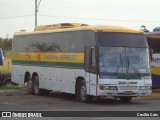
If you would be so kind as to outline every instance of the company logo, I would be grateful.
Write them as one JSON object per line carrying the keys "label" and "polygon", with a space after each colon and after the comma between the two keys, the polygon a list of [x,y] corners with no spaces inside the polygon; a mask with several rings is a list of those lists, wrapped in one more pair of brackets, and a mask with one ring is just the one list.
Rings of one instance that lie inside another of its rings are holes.
{"label": "company logo", "polygon": [[126,82],[127,85],[131,84],[129,83],[131,82]]}
{"label": "company logo", "polygon": [[11,117],[11,112],[2,112],[2,117]]}
{"label": "company logo", "polygon": [[2,117],[23,117],[21,118],[26,117],[42,117],[41,113],[39,112],[33,112],[35,113],[31,112],[2,112]]}

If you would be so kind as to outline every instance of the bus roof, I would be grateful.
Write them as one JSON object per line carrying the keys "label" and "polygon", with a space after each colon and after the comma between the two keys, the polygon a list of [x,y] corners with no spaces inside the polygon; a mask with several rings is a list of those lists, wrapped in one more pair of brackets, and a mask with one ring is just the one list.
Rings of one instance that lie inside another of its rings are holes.
{"label": "bus roof", "polygon": [[160,38],[160,31],[156,31],[154,32],[146,32],[145,35],[146,37],[155,38]]}
{"label": "bus roof", "polygon": [[17,32],[13,35],[22,35],[37,34],[49,33],[58,32],[76,31],[85,30],[91,30],[95,32],[116,32],[131,33],[139,33],[143,34],[143,31],[139,30],[137,30],[125,27],[118,26],[106,25],[101,25],[93,26],[85,24],[81,24],[73,23],[74,24],[69,23],[65,23],[65,25],[67,25],[71,24],[71,26],[61,26],[61,24],[47,25],[41,26],[37,26],[33,32],[26,32],[26,30],[22,30],[19,32]]}

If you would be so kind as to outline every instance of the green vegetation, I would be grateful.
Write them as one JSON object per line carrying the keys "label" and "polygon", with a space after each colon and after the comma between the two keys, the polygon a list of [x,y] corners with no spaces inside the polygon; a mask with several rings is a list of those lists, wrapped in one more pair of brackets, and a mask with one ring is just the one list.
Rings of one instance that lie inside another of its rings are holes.
{"label": "green vegetation", "polygon": [[0,38],[0,48],[4,51],[11,51],[12,49],[12,39],[6,39]]}
{"label": "green vegetation", "polygon": [[20,89],[23,88],[17,85],[15,86],[2,86],[1,85],[0,90],[7,90],[16,89]]}

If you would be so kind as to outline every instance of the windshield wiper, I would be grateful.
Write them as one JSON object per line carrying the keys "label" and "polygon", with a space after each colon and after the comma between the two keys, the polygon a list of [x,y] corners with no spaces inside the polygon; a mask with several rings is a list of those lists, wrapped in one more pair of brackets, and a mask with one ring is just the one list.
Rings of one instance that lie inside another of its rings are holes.
{"label": "windshield wiper", "polygon": [[[123,70],[123,66],[122,57],[120,53],[120,62],[117,66],[115,67],[117,68],[115,74],[114,72],[114,76],[117,76],[120,68],[121,65],[122,67],[122,71]],[[119,65],[121,62],[121,64],[119,67]]]}
{"label": "windshield wiper", "polygon": [[140,77],[144,74],[139,73],[135,66],[131,63],[127,55],[127,62],[128,60],[127,65],[127,74],[128,72],[130,67],[129,67],[130,65],[132,69],[137,75],[138,76]]}

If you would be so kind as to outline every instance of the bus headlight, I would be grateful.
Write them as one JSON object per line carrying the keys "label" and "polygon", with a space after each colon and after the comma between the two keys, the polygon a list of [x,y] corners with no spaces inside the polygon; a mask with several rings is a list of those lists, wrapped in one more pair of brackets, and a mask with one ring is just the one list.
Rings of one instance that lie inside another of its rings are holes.
{"label": "bus headlight", "polygon": [[151,86],[139,86],[139,90],[151,90]]}
{"label": "bus headlight", "polygon": [[151,90],[153,88],[150,86],[146,86],[146,90]]}
{"label": "bus headlight", "polygon": [[101,85],[99,86],[100,90],[118,90],[118,87],[116,86],[109,86]]}

